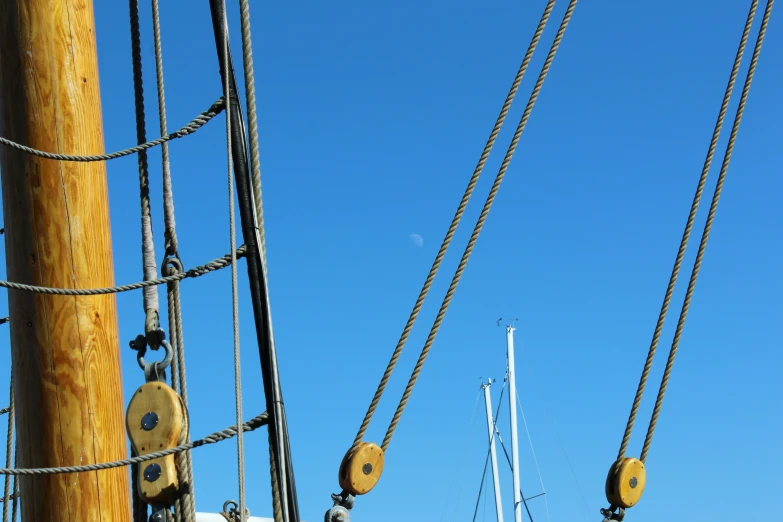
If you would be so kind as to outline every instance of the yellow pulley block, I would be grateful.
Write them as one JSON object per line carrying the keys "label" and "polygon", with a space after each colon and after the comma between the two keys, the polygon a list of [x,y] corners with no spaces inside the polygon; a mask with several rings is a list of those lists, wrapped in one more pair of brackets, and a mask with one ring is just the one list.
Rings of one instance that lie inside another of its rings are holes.
{"label": "yellow pulley block", "polygon": [[[163,382],[152,381],[142,385],[134,394],[130,401],[126,416],[126,427],[133,449],[140,456],[175,447],[180,443],[182,435],[187,432],[187,413],[181,398],[175,391]],[[157,502],[169,504],[175,500],[178,494],[179,484],[174,454],[142,462],[138,467],[138,491],[142,500],[147,503]]]}
{"label": "yellow pulley block", "polygon": [[629,508],[635,505],[640,500],[643,493],[646,482],[646,473],[644,465],[641,461],[635,458],[626,457],[615,462],[610,469],[606,481],[605,489],[607,499],[612,505],[624,508]]}
{"label": "yellow pulley block", "polygon": [[339,472],[339,484],[345,490],[355,495],[363,495],[373,489],[378,482],[382,473],[384,464],[384,455],[382,449],[375,444],[362,442],[355,451],[346,454],[341,464]]}

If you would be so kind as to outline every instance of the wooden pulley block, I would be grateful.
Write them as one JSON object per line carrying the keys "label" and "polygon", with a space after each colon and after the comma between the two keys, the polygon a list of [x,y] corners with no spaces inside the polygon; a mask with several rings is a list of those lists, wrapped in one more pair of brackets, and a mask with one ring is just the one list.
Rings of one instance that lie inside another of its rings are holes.
{"label": "wooden pulley block", "polygon": [[373,489],[378,482],[382,473],[384,464],[384,455],[382,449],[375,444],[362,442],[355,451],[346,454],[341,464],[339,472],[339,484],[345,490],[355,495],[363,495]]}
{"label": "wooden pulley block", "polygon": [[635,458],[626,457],[615,462],[610,469],[606,480],[606,484],[605,488],[607,500],[613,505],[624,508],[629,508],[635,505],[640,500],[643,493],[646,482],[646,473],[644,465],[641,461]]}
{"label": "wooden pulley block", "polygon": [[[182,436],[188,430],[186,409],[179,395],[171,388],[163,382],[148,382],[139,388],[130,400],[126,417],[126,428],[133,448],[139,456],[178,446]],[[153,502],[171,504],[177,497],[179,486],[174,454],[140,463],[138,467],[138,492],[142,500],[148,504]]]}

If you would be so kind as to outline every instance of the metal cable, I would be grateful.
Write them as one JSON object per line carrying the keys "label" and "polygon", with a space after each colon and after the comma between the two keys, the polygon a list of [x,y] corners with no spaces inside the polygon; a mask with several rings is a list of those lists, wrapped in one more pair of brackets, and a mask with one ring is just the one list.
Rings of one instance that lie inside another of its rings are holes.
{"label": "metal cable", "polygon": [[403,349],[447,251],[495,142],[513,101],[555,4],[555,0],[549,0],[507,96],[462,198],[423,286],[403,331],[363,420],[350,451],[355,450],[361,442],[365,434]]}
{"label": "metal cable", "polygon": [[[224,61],[223,81],[224,97],[226,101],[226,126],[227,162],[229,201],[229,223],[230,245],[232,260],[231,277],[232,299],[233,335],[233,352],[235,383],[235,402],[237,422],[241,422],[242,416],[242,396],[240,350],[238,287],[238,276],[235,259],[236,242],[234,183],[232,155],[232,123],[230,107],[230,73],[227,60]],[[239,515],[240,520],[244,519],[246,506],[244,476],[244,449],[242,433],[239,432],[237,438],[238,481],[239,497]],[[228,38],[224,38],[222,43],[224,47],[224,55],[228,57]],[[224,1],[222,7],[222,21],[227,24],[227,15]]]}
{"label": "metal cable", "polygon": [[254,78],[254,69],[252,51],[252,43],[249,0],[239,0],[240,8],[243,62],[246,97],[250,159],[254,200],[256,211],[260,242],[259,246],[265,275],[267,271],[261,180],[257,109]]}
{"label": "metal cable", "polygon": [[484,224],[523,132],[532,112],[534,106],[576,6],[578,0],[571,0],[565,13],[559,28],[521,118],[495,180],[455,273],[453,277],[435,320],[409,380],[383,441],[381,448],[385,452],[406,406],[440,326]]}
{"label": "metal cable", "polygon": [[[142,253],[144,281],[154,279],[157,275],[157,265],[154,246],[149,195],[149,179],[147,153],[143,150],[138,152],[138,162],[141,208],[142,238]],[[139,144],[146,142],[146,133],[141,48],[138,0],[129,0],[133,74],[137,140]],[[152,315],[156,315],[159,308],[157,287],[153,285],[143,288],[143,306],[148,318],[146,322],[147,329],[156,322],[149,320]]]}
{"label": "metal cable", "polygon": [[727,111],[757,7],[759,0],[753,0],[750,9],[725,92],[696,191],[681,240],[675,261],[644,366],[623,437],[618,454],[618,461],[625,456],[643,394],[651,369],[670,303],[703,192]]}
{"label": "metal cable", "polygon": [[[9,398],[10,408],[8,418],[7,428],[6,455],[5,463],[7,468],[11,467],[12,460],[14,452],[13,449],[13,442],[15,415],[14,406],[14,375],[13,368],[11,372]],[[9,522],[9,506],[11,498],[11,476],[6,476],[4,480],[4,488],[2,514],[3,522]],[[14,485],[14,490],[17,488]]]}
{"label": "metal cable", "polygon": [[54,160],[80,162],[94,162],[110,160],[142,152],[154,147],[194,133],[223,110],[223,101],[221,97],[209,107],[210,108],[197,116],[187,124],[175,132],[160,137],[142,144],[119,151],[107,154],[85,156],[60,154],[42,151],[17,143],[5,138],[0,137],[0,144],[22,151],[35,156]]}
{"label": "metal cable", "polygon": [[[206,437],[195,441],[141,456],[137,456],[122,460],[103,463],[75,466],[44,468],[0,468],[0,475],[47,475],[69,473],[79,473],[109,469],[133,465],[200,447],[206,445],[217,443],[233,437],[237,434],[237,427],[234,425],[221,431],[213,433]],[[268,414],[264,412],[244,423],[242,432],[249,432],[267,424]]]}
{"label": "metal cable", "polygon": [[[150,286],[170,283],[189,278],[196,278],[211,272],[222,269],[232,264],[231,254],[228,254],[204,264],[183,272],[155,279],[111,287],[87,289],[73,289],[45,287],[0,280],[0,287],[18,290],[51,295],[70,295],[83,296],[111,294],[140,289]],[[246,253],[244,245],[235,250],[237,259],[244,257]]]}
{"label": "metal cable", "polygon": [[640,458],[643,463],[647,457],[670,377],[682,332],[704,255],[707,243],[719,202],[742,117],[744,111],[773,6],[775,0],[768,0],[759,31],[739,102],[715,189],[702,235],[681,311],[651,418]]}
{"label": "metal cable", "polygon": [[[176,379],[177,384],[174,388],[180,396],[187,411],[187,380],[186,376],[179,281],[167,284],[169,332],[176,361],[172,369],[172,385]],[[168,144],[164,142],[161,146],[164,216],[165,230],[164,234],[166,255],[179,258],[175,213]],[[167,132],[167,119],[166,108],[159,6],[159,0],[151,0],[156,72],[160,133],[165,136]],[[188,450],[178,455],[178,470],[180,483],[187,485],[179,495],[180,505],[176,512],[177,517],[186,520],[195,520],[194,478],[192,470],[192,456]],[[189,424],[182,442],[189,442]]]}

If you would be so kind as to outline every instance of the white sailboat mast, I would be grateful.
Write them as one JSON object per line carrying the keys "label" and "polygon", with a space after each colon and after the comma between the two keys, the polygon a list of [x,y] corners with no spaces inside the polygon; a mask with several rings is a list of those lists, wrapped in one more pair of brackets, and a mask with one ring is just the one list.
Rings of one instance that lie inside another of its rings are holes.
{"label": "white sailboat mast", "polygon": [[512,454],[512,468],[514,495],[514,518],[515,522],[522,522],[522,501],[520,484],[517,418],[516,404],[517,398],[515,376],[514,342],[513,333],[516,329],[512,326],[506,326],[507,353],[507,362],[508,366],[507,370],[509,391],[509,402],[511,434]]}
{"label": "white sailboat mast", "polygon": [[494,421],[492,411],[490,388],[492,382],[490,378],[486,384],[482,384],[482,388],[484,393],[489,439],[493,480],[497,518],[497,522],[503,522],[503,516],[501,494],[498,471],[494,432]]}

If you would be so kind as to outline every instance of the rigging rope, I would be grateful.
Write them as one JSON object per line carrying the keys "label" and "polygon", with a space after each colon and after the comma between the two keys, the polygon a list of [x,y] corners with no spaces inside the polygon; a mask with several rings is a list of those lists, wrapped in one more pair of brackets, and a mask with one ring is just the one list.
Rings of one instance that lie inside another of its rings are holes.
{"label": "rigging rope", "polygon": [[687,289],[657,397],[640,458],[643,463],[646,459],[660,412],[676,355],[679,343],[699,272],[701,267],[707,243],[719,202],[746,103],[771,14],[774,0],[768,0],[766,6],[739,102],[711,203]]}
{"label": "rigging rope", "polygon": [[[179,281],[167,284],[169,331],[172,348],[176,356],[172,361],[172,386],[179,395],[187,411],[188,406],[187,385]],[[168,145],[164,142],[161,146],[164,217],[165,230],[164,234],[166,259],[161,263],[166,276],[181,270],[181,261],[179,257],[174,204]],[[191,451],[185,451],[177,455],[177,468],[181,485],[175,514],[177,520],[195,520],[195,494]],[[159,0],[152,0],[152,18],[160,133],[167,135],[167,121],[159,7]],[[182,442],[190,442],[189,423],[182,435]]]}
{"label": "rigging rope", "polygon": [[555,4],[555,0],[549,0],[547,4],[521,64],[482,153],[435,259],[403,331],[363,420],[350,451],[354,451],[362,441],[365,434],[403,349],[447,251],[495,142],[513,101]]}
{"label": "rigging rope", "polygon": [[[235,385],[235,402],[237,423],[241,422],[242,416],[242,397],[240,351],[238,288],[238,275],[236,267],[236,239],[234,185],[232,153],[232,123],[230,107],[230,73],[227,59],[222,62],[223,69],[223,92],[226,103],[226,125],[227,165],[229,200],[229,226],[231,257],[232,261],[231,276],[232,304],[233,332],[233,350]],[[237,438],[238,481],[239,497],[239,517],[244,519],[246,506],[245,500],[244,449],[242,433],[238,432]],[[224,56],[228,57],[229,53],[228,36],[222,40]],[[227,24],[227,16],[225,2],[221,6],[223,23]],[[229,35],[227,26],[224,34]]]}
{"label": "rigging rope", "polygon": [[[11,468],[12,458],[14,454],[13,447],[13,442],[15,415],[14,407],[15,403],[14,398],[14,377],[12,368],[10,381],[9,402],[10,403],[7,427],[6,454],[5,464],[7,468]],[[4,482],[4,489],[2,513],[3,522],[9,522],[8,514],[11,497],[11,476],[6,476]],[[14,479],[14,500],[16,491],[16,482]]]}
{"label": "rigging rope", "polygon": [[[259,249],[262,261],[262,266],[265,277],[267,273],[267,267],[261,179],[258,128],[256,95],[255,94],[254,69],[252,50],[252,37],[249,0],[240,0],[241,33],[248,126],[248,131],[250,154],[250,164],[252,179],[252,186],[259,238]],[[277,478],[277,465],[271,437],[271,433],[268,433],[273,516],[275,522],[283,522],[283,512],[279,484]]]}
{"label": "rigging rope", "polygon": [[254,77],[254,69],[252,51],[252,43],[249,0],[239,0],[240,8],[243,61],[246,98],[250,155],[250,163],[252,178],[254,201],[256,211],[260,242],[259,246],[265,272],[267,271],[265,237],[262,200],[261,178],[257,110]]}
{"label": "rigging rope", "polygon": [[[233,425],[223,430],[211,434],[201,439],[156,452],[117,461],[77,466],[42,468],[0,468],[0,475],[48,475],[68,473],[79,473],[109,469],[133,465],[189,450],[203,446],[220,442],[234,437],[237,433],[237,426]],[[242,424],[242,432],[249,432],[267,424],[268,414],[264,412]]]}
{"label": "rigging rope", "polygon": [[550,521],[550,516],[548,504],[548,499],[546,495],[546,490],[540,470],[530,434],[521,402],[518,394],[516,397],[516,401],[520,411],[531,449],[531,452],[542,489],[542,493],[540,494],[544,496],[547,517],[547,521]]}
{"label": "rigging rope", "polygon": [[[45,287],[0,280],[0,287],[18,290],[51,295],[78,296],[100,295],[124,292],[140,289],[150,286],[165,284],[183,280],[183,279],[199,277],[211,272],[222,269],[232,264],[231,254],[227,254],[203,265],[165,277],[112,287],[85,289],[74,289]],[[237,259],[244,257],[247,252],[244,245],[235,250]]]}
{"label": "rigging rope", "polygon": [[194,133],[223,110],[223,99],[221,98],[211,105],[209,109],[196,116],[193,120],[175,132],[135,146],[119,151],[107,154],[83,156],[79,155],[70,155],[41,151],[12,141],[6,138],[0,137],[0,144],[16,149],[35,156],[58,161],[91,162],[106,161],[142,152],[159,145]]}
{"label": "rigging rope", "polygon": [[440,326],[484,224],[526,125],[529,119],[536,101],[574,11],[578,0],[571,0],[565,13],[527,104],[489,194],[460,261],[424,346],[382,443],[381,448],[385,452],[388,446],[411,394]]}
{"label": "rigging rope", "polygon": [[634,399],[618,454],[617,460],[624,458],[630,439],[637,414],[651,369],[670,303],[694,222],[725,118],[757,7],[759,0],[752,0],[750,9],[725,92],[702,170],[672,271],[642,373]]}
{"label": "rigging rope", "polygon": [[[157,268],[151,219],[151,213],[149,195],[149,184],[148,161],[146,150],[138,151],[138,163],[141,205],[142,239],[142,253],[144,280],[151,280],[157,277]],[[130,21],[132,52],[132,61],[137,140],[139,144],[146,142],[146,130],[144,100],[139,13],[138,0],[130,0]],[[150,286],[143,289],[143,306],[146,314],[145,333],[148,337],[157,326],[159,304],[157,286]]]}

